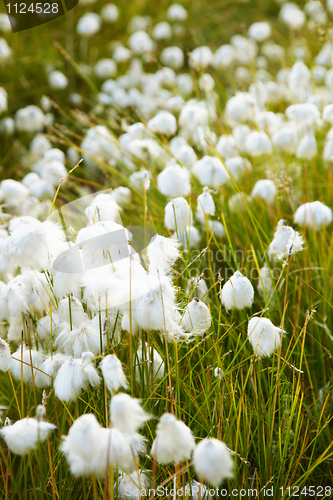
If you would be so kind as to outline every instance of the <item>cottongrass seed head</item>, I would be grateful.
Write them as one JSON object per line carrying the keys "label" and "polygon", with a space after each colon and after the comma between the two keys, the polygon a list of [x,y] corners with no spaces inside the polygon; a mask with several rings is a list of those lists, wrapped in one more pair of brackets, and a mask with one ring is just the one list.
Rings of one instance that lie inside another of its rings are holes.
{"label": "cottongrass seed head", "polygon": [[284,330],[278,327],[274,326],[272,322],[267,318],[262,318],[254,317],[249,320],[247,334],[255,355],[259,358],[269,356],[275,351],[280,348],[281,344],[281,334],[285,333]]}
{"label": "cottongrass seed head", "polygon": [[248,278],[244,276],[237,270],[232,277],[225,283],[221,291],[221,302],[225,307],[227,311],[231,309],[237,309],[241,310],[247,307],[251,307],[254,299],[254,290],[252,285]]}
{"label": "cottongrass seed head", "polygon": [[196,445],[193,455],[194,468],[195,468],[197,475],[200,480],[204,480],[216,487],[220,485],[225,479],[233,477],[234,464],[230,452],[224,443],[214,438],[203,439],[199,444]]}

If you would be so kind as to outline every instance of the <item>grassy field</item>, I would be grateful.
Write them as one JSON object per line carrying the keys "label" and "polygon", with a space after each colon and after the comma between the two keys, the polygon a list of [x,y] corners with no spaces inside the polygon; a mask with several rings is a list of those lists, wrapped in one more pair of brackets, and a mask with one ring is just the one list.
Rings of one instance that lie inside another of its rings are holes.
{"label": "grassy field", "polygon": [[[292,498],[294,492],[304,499],[312,497],[307,488],[315,486],[315,498],[330,498],[333,485],[332,389],[333,333],[333,286],[332,282],[333,250],[332,227],[328,226],[317,232],[305,227],[299,228],[305,242],[304,249],[283,262],[268,260],[267,250],[279,220],[284,219],[293,226],[293,215],[300,204],[317,200],[333,207],[333,184],[332,167],[321,160],[327,128],[316,131],[319,155],[309,161],[275,151],[270,155],[251,158],[252,170],[244,173],[240,180],[222,185],[213,195],[216,206],[215,218],[225,225],[226,235],[218,238],[206,227],[199,225],[201,241],[198,249],[181,248],[181,256],[173,269],[173,284],[179,288],[177,297],[182,309],[192,298],[193,291],[186,291],[188,279],[203,274],[209,290],[206,297],[213,322],[203,337],[190,342],[171,342],[167,346],[160,332],[141,330],[135,337],[122,330],[119,341],[112,340],[112,330],[107,331],[108,343],[103,355],[115,353],[122,362],[132,396],[141,399],[143,408],[155,417],[146,423],[142,431],[148,441],[147,453],[141,457],[139,466],[151,476],[154,485],[173,485],[174,465],[162,466],[153,462],[150,451],[159,417],[166,412],[173,413],[190,427],[197,442],[206,437],[218,438],[227,444],[234,457],[234,477],[223,484],[231,498],[265,498],[264,489],[273,488],[272,499]],[[78,20],[85,11],[99,12],[103,3],[99,0],[94,5],[78,6],[64,18],[21,33],[4,35],[13,51],[13,61],[0,68],[0,84],[8,93],[8,116],[30,103],[39,105],[42,94],[53,99],[54,124],[45,131],[53,146],[65,150],[74,145],[82,155],[80,144],[88,128],[97,124],[104,124],[118,138],[124,120],[130,124],[141,120],[134,108],[121,109],[117,106],[103,107],[98,102],[99,80],[94,76],[82,77],[78,62],[93,65],[102,57],[110,57],[110,42],[127,40],[129,22],[133,15],[150,15],[154,23],[164,20],[169,1],[151,2],[144,0],[118,4],[120,16],[116,24],[105,27],[91,39],[82,59],[82,43],[74,30]],[[91,388],[72,403],[63,403],[49,388],[46,402],[47,420],[57,426],[55,432],[33,452],[23,457],[13,454],[0,440],[0,499],[48,499],[70,500],[117,498],[109,482],[74,477],[60,449],[61,438],[80,415],[93,412],[102,426],[109,425],[108,399],[103,383],[96,389]],[[221,0],[185,0],[181,3],[189,10],[183,36],[171,42],[159,42],[156,56],[168,44],[180,46],[186,54],[197,46],[208,45],[214,50],[228,42],[233,34],[245,34],[253,21],[270,21],[274,40],[286,49],[301,38],[309,49],[308,66],[313,67],[313,58],[327,38],[331,22],[321,31],[312,32],[306,29],[291,33],[278,18],[279,4],[266,0],[239,3]],[[60,188],[55,208],[86,194],[120,186],[129,186],[130,171],[121,162],[114,166],[100,160],[95,168],[87,168],[84,161]],[[158,191],[156,177],[163,167],[157,162],[135,160],[136,166],[151,171],[151,185],[146,194],[146,209],[142,191],[132,190],[132,201],[121,214],[123,226],[148,225],[164,236],[172,235],[164,226],[164,209],[168,199]],[[26,416],[34,416],[43,393],[33,385],[12,380],[10,373],[0,372],[0,405],[7,407],[3,416],[15,421]],[[21,180],[29,170],[28,148],[32,138],[28,133],[0,137],[0,179]],[[263,315],[286,331],[281,348],[268,358],[256,358],[247,337],[247,321],[254,314]],[[237,269],[254,284],[255,297],[252,309],[227,312],[221,304],[219,293],[223,285]],[[214,78],[219,119],[211,127],[217,135],[232,132],[222,113],[226,102],[236,90],[247,91],[246,85],[236,79],[232,70],[207,69]],[[156,384],[135,378],[135,353],[140,342],[147,342],[159,352],[165,362],[165,376]],[[263,200],[251,199],[243,210],[232,212],[228,204],[230,196],[240,192],[250,195],[255,181],[271,178],[277,187],[277,201],[268,207]],[[49,89],[45,68],[50,63],[68,76],[69,87],[63,91]],[[259,269],[268,263],[275,278],[272,295],[263,297],[258,293]],[[196,477],[192,463],[188,460],[178,471],[178,486]],[[203,189],[193,175],[188,201],[195,212],[197,197]],[[24,336],[34,338],[38,316],[30,314]],[[82,95],[82,102],[77,110],[68,100],[70,91]],[[162,66],[158,59],[145,66],[146,72],[154,72]],[[288,51],[283,64],[290,68],[295,61]],[[162,148],[168,149],[168,141],[162,137],[154,136]],[[284,113],[287,104],[281,104],[268,110]],[[202,70],[191,69],[194,81],[198,81]],[[274,78],[281,65],[275,64],[269,69]],[[223,377],[213,375],[216,368],[222,369]],[[98,367],[102,356],[97,355],[95,360]],[[214,155],[213,147],[208,146],[208,154]],[[127,71],[119,64],[119,73]],[[68,170],[75,166],[67,163]]]}

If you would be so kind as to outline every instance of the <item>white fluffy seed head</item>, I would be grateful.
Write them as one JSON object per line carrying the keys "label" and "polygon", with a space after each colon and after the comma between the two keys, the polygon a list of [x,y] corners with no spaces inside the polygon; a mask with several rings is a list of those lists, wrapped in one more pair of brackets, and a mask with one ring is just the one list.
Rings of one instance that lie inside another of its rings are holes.
{"label": "white fluffy seed head", "polygon": [[296,157],[301,159],[310,160],[317,156],[318,152],[317,142],[315,137],[312,135],[305,135],[300,141],[297,147],[296,153]]}
{"label": "white fluffy seed head", "polygon": [[205,156],[194,163],[192,170],[193,172],[198,178],[200,182],[203,186],[208,186],[216,189],[217,188],[226,183],[229,177],[227,172],[225,168],[219,159],[215,157]]}
{"label": "white fluffy seed head", "polygon": [[274,255],[278,259],[284,259],[291,255],[303,250],[303,246],[304,242],[302,236],[292,228],[286,225],[284,220],[280,220],[278,224],[272,241],[269,246],[268,251],[269,255]]}
{"label": "white fluffy seed head", "polygon": [[149,129],[155,133],[163,135],[168,137],[176,134],[177,128],[177,124],[176,119],[170,112],[164,111],[160,111],[155,117],[148,121],[147,125]]}
{"label": "white fluffy seed head", "polygon": [[272,145],[269,136],[265,132],[261,131],[255,131],[250,133],[247,137],[245,141],[245,151],[251,156],[255,157],[263,155],[270,155],[272,152]]}
{"label": "white fluffy seed head", "polygon": [[275,327],[271,321],[267,318],[262,318],[254,317],[249,320],[248,327],[248,337],[253,349],[255,355],[260,358],[262,357],[269,356],[276,350],[280,348],[281,344],[281,336],[284,332],[281,328]]}
{"label": "white fluffy seed head", "polygon": [[21,345],[13,355],[11,360],[10,367],[10,371],[13,377],[17,380],[21,381],[21,376],[23,373],[23,381],[26,382],[32,383],[32,378],[36,376],[37,368],[39,368],[43,361],[45,357],[41,353],[35,350],[29,349],[29,346]]}
{"label": "white fluffy seed head", "polygon": [[68,358],[64,355],[60,353],[56,353],[51,356],[53,357],[49,356],[41,363],[40,368],[36,373],[35,378],[35,383],[36,387],[40,389],[44,389],[50,387],[58,372],[60,368],[63,364]]}
{"label": "white fluffy seed head", "polygon": [[204,187],[203,192],[203,193],[198,196],[197,201],[197,210],[196,214],[198,218],[201,222],[205,222],[206,218],[206,216],[213,215],[215,214],[215,204],[212,196],[209,191],[208,187]]}
{"label": "white fluffy seed head", "polygon": [[173,463],[178,464],[186,459],[190,458],[195,446],[195,442],[191,430],[181,421],[176,419],[174,415],[165,412],[161,417],[156,430],[156,437],[153,443],[151,451],[152,456],[156,459],[158,463],[163,464]]}
{"label": "white fluffy seed head", "polygon": [[332,210],[321,202],[319,201],[314,201],[316,202],[306,203],[298,207],[294,215],[294,222],[300,226],[306,226],[312,228],[316,231],[324,227],[332,222]]}
{"label": "white fluffy seed head", "polygon": [[231,135],[222,135],[219,139],[217,143],[215,148],[218,154],[224,159],[225,159],[237,156],[239,154],[236,142],[233,136]]}
{"label": "white fluffy seed head", "polygon": [[61,400],[67,402],[76,400],[82,390],[86,389],[89,383],[94,387],[98,386],[100,382],[100,378],[95,367],[91,362],[94,356],[92,352],[82,353],[81,359],[76,359],[69,357],[62,365],[59,370],[54,382],[55,395]]}
{"label": "white fluffy seed head", "polygon": [[168,66],[175,70],[182,68],[184,63],[184,56],[183,52],[179,47],[175,46],[171,46],[164,49],[161,53],[161,60],[163,64],[163,65]]}
{"label": "white fluffy seed head", "polygon": [[111,398],[110,409],[112,425],[125,434],[132,435],[138,431],[150,417],[140,406],[140,400],[133,398],[127,394],[119,393]]}
{"label": "white fluffy seed head", "polygon": [[171,230],[184,231],[186,227],[190,225],[192,220],[192,214],[188,202],[182,197],[177,197],[172,200],[166,205],[165,210],[165,226]]}
{"label": "white fluffy seed head", "polygon": [[121,432],[114,428],[110,429],[105,429],[101,427],[93,414],[85,414],[78,418],[69,430],[68,436],[64,436],[61,449],[65,454],[72,474],[78,477],[83,476],[90,476],[94,475],[101,479],[105,479],[108,469],[111,465],[115,467],[120,467],[127,473],[132,473],[134,469],[134,464],[130,445],[128,439]]}
{"label": "white fluffy seed head", "polygon": [[179,249],[179,243],[173,238],[166,238],[160,235],[155,235],[152,239],[147,248],[149,260],[149,273],[159,268],[165,272],[170,272],[173,265],[180,256]]}
{"label": "white fluffy seed head", "polygon": [[5,426],[0,430],[0,432],[8,447],[13,453],[20,455],[25,455],[34,450],[37,449],[38,443],[46,440],[50,432],[57,427],[49,422],[39,421],[33,418],[25,418],[14,423],[13,425]]}
{"label": "white fluffy seed head", "polygon": [[254,22],[250,27],[248,31],[248,35],[251,39],[252,38],[258,42],[262,42],[267,39],[270,38],[271,34],[271,29],[270,25],[266,22]]}
{"label": "white fluffy seed head", "polygon": [[217,487],[221,484],[224,479],[233,477],[233,470],[234,464],[230,452],[224,443],[214,438],[207,438],[209,439],[202,440],[195,448],[193,456],[195,470],[199,479],[206,481]]}
{"label": "white fluffy seed head", "polygon": [[100,30],[101,26],[101,19],[99,15],[95,13],[88,12],[81,17],[78,22],[76,29],[77,33],[82,36],[87,38],[92,36],[96,34]]}
{"label": "white fluffy seed head", "polygon": [[274,289],[274,280],[272,271],[265,265],[259,270],[259,275],[258,284],[257,286],[259,294],[267,299],[270,297]]}
{"label": "white fluffy seed head", "polygon": [[37,106],[33,105],[28,105],[27,107],[19,109],[16,113],[15,117],[15,121],[16,129],[20,132],[25,132],[32,133],[41,132],[44,127],[44,123],[45,119],[44,114],[41,109]]}
{"label": "white fluffy seed head", "polygon": [[250,195],[254,198],[261,198],[267,202],[265,203],[272,204],[273,204],[276,198],[277,190],[275,185],[274,182],[268,179],[262,179],[258,181],[257,181]]}
{"label": "white fluffy seed head", "polygon": [[60,449],[65,455],[69,464],[71,472],[74,476],[88,475],[88,476],[96,473],[96,460],[99,454],[101,445],[100,440],[101,432],[100,434],[101,426],[97,421],[95,416],[91,414],[84,414],[75,420],[68,433],[68,436],[63,436],[63,441]]}
{"label": "white fluffy seed head", "polygon": [[191,190],[190,180],[190,173],[186,168],[181,166],[177,164],[173,164],[166,167],[157,177],[157,183],[159,191],[164,195],[170,198],[174,198],[182,196],[188,196]]}
{"label": "white fluffy seed head", "polygon": [[209,328],[211,324],[211,319],[210,312],[206,304],[198,299],[199,298],[194,298],[186,307],[182,318],[181,325],[190,335],[195,335],[200,336],[204,334]]}
{"label": "white fluffy seed head", "polygon": [[6,372],[10,368],[11,360],[11,353],[9,344],[4,340],[0,338],[0,370]]}
{"label": "white fluffy seed head", "polygon": [[114,4],[113,3],[109,3],[104,5],[101,11],[101,16],[104,22],[110,23],[114,23],[118,20],[119,16],[119,11],[118,7]]}
{"label": "white fluffy seed head", "polygon": [[102,371],[103,377],[108,389],[112,394],[118,391],[120,387],[122,387],[127,390],[128,386],[121,362],[114,353],[105,357],[101,362],[100,367]]}
{"label": "white fluffy seed head", "polygon": [[117,223],[121,223],[120,214],[122,210],[116,201],[114,191],[110,194],[98,194],[91,204],[85,209],[85,213],[91,225],[99,221],[112,221]]}
{"label": "white fluffy seed head", "polygon": [[52,89],[62,90],[66,88],[68,85],[68,80],[66,76],[60,71],[52,71],[48,76],[48,80],[49,84]]}
{"label": "white fluffy seed head", "polygon": [[227,310],[234,309],[243,309],[247,307],[251,307],[253,302],[254,296],[254,290],[252,285],[249,279],[244,276],[237,270],[232,277],[225,283],[221,291],[221,301]]}

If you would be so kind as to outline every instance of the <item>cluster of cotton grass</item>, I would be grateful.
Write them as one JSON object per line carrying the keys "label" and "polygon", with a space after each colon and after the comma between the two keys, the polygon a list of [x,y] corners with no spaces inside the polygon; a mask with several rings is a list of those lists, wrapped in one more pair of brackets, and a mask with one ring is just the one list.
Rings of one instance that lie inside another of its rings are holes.
{"label": "cluster of cotton grass", "polygon": [[[202,275],[192,280],[182,294],[174,283],[174,270],[181,253],[193,248],[204,249],[206,236],[223,239],[227,231],[215,212],[222,193],[231,216],[246,210],[259,198],[273,214],[279,187],[267,169],[267,177],[254,182],[250,194],[241,191],[242,179],[252,171],[251,161],[261,157],[269,163],[273,155],[288,155],[299,160],[300,167],[321,155],[328,169],[333,159],[333,41],[327,41],[310,64],[304,39],[296,37],[288,53],[274,41],[270,24],[261,21],[250,26],[247,36],[236,35],[214,52],[207,46],[198,46],[188,55],[175,43],[181,39],[188,12],[176,3],[167,10],[165,20],[153,26],[149,18],[137,16],[132,19],[127,44],[112,43],[112,58],[98,60],[93,68],[85,65],[83,70],[99,83],[98,110],[106,112],[111,122],[121,115],[122,134],[116,136],[104,125],[90,126],[81,142],[65,152],[53,146],[43,131],[53,120],[51,101],[44,95],[39,106],[30,105],[7,117],[8,93],[0,88],[1,131],[6,135],[33,134],[26,160],[31,169],[19,182],[8,178],[0,183],[0,275],[0,316],[1,324],[0,369],[14,379],[47,392],[53,389],[57,398],[66,404],[77,401],[84,391],[92,391],[103,384],[110,402],[106,427],[102,427],[94,413],[78,416],[60,445],[73,475],[107,479],[115,474],[117,491],[122,498],[128,498],[126,487],[150,488],[148,472],[139,469],[141,455],[149,453],[152,462],[175,465],[175,470],[192,459],[199,480],[217,486],[234,475],[230,449],[221,441],[209,436],[197,444],[191,430],[171,412],[161,415],[151,449],[143,429],[152,416],[143,409],[139,400],[120,390],[129,391],[130,383],[114,347],[123,335],[136,336],[144,332],[158,332],[164,347],[160,352],[143,341],[126,365],[134,364],[136,380],[148,387],[170,376],[168,344],[197,342],[212,328],[208,288]],[[114,190],[95,195],[85,207],[85,224],[74,230],[50,217],[57,188],[67,177],[68,171],[80,158],[79,150],[84,152],[82,168],[95,173],[101,163],[130,174],[128,186],[113,186]],[[271,242],[267,249],[265,266],[259,269],[258,298],[272,304],[275,286],[270,266],[280,260],[286,265],[296,253],[304,250],[306,230],[319,231],[332,222],[332,210],[317,199],[298,204],[292,219],[302,234],[282,220],[271,223]],[[170,236],[156,235],[149,242],[144,259],[131,246],[132,235],[120,222],[135,192],[147,198],[153,181],[165,202],[164,225]],[[35,419],[29,416],[2,428],[0,432],[11,452],[23,455],[35,449],[40,441],[45,441],[55,426],[46,421],[45,406],[39,405]],[[261,312],[248,319],[247,336],[257,358],[268,357],[282,350],[283,318],[277,327]],[[302,11],[296,4],[283,3],[279,18],[293,31],[305,26],[312,31],[319,24],[325,26],[333,6],[329,1],[326,11],[320,1],[310,1]],[[252,282],[238,270],[221,286],[219,295],[225,311],[252,309],[256,298]],[[87,50],[102,27],[118,21],[119,11],[115,5],[106,4],[100,13],[84,13],[76,27]],[[228,129],[220,135],[219,97],[212,73],[228,72],[248,90],[236,91],[227,101],[222,118]],[[67,76],[51,67],[47,70],[50,89],[61,91],[69,86]],[[121,112],[134,106],[142,120],[131,124]],[[11,50],[1,38],[0,60],[11,59]],[[194,210],[188,200],[198,184],[202,186]],[[318,148],[317,133],[327,132],[323,148]],[[157,58],[160,64],[155,72],[144,71]],[[72,105],[79,105],[83,96],[70,94]],[[271,64],[282,67],[274,76],[269,72]],[[295,61],[289,68],[285,63],[286,57]],[[272,112],[274,106],[285,112]]]}

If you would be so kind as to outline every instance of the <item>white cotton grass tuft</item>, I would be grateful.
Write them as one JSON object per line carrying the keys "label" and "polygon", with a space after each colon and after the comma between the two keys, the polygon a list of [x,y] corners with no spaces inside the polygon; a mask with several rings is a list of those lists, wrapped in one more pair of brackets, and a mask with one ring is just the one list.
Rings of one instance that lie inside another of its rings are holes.
{"label": "white cotton grass tuft", "polygon": [[304,226],[308,227],[317,231],[331,223],[333,218],[332,211],[330,208],[319,201],[315,201],[310,203],[306,203],[298,207],[294,215],[294,222],[300,226]]}
{"label": "white cotton grass tuft", "polygon": [[211,187],[215,189],[226,183],[229,178],[229,176],[223,164],[218,158],[210,156],[205,156],[193,164],[192,170],[193,174],[197,176],[201,184],[205,186]]}
{"label": "white cotton grass tuft", "polygon": [[[138,287],[133,286],[133,294],[136,289],[136,297],[132,295],[130,303],[128,296],[128,301],[120,308],[123,313],[122,324],[122,328],[128,330],[134,336],[140,329],[149,330],[156,330],[162,332],[172,332],[174,336],[180,330],[179,323],[181,319],[176,301],[176,289],[172,284],[171,278],[157,271],[155,273],[137,276],[137,281]],[[131,310],[132,328],[130,328],[130,308]]]}
{"label": "white cotton grass tuft", "polygon": [[244,276],[237,270],[233,275],[224,285],[221,291],[221,302],[225,307],[227,311],[231,309],[237,309],[241,310],[247,307],[251,307],[254,299],[254,290],[252,285],[248,278]]}
{"label": "white cotton grass tuft", "polygon": [[86,476],[95,476],[102,479],[106,477],[109,466],[120,467],[128,473],[132,473],[134,469],[133,455],[131,449],[128,439],[118,430],[114,428],[110,429],[106,429],[102,428],[93,414],[84,414],[75,420],[67,436],[63,436],[63,441],[60,449],[64,453],[69,464],[71,473],[77,477]]}
{"label": "white cotton grass tuft", "polygon": [[[88,319],[80,324],[77,328],[70,327],[70,324],[66,325],[62,328],[62,324],[59,324],[57,330],[59,330],[54,344],[59,350],[63,351],[66,355],[73,356],[76,358],[80,357],[85,352],[90,351],[95,355],[99,353],[101,348],[100,337],[100,329],[98,320],[98,316],[92,319]],[[102,333],[102,348],[105,344],[105,337]]]}
{"label": "white cotton grass tuft", "polygon": [[32,451],[37,449],[38,443],[46,440],[52,430],[56,429],[56,425],[34,418],[27,417],[20,420],[11,425],[5,426],[0,430],[0,433],[11,452],[20,455],[25,455]]}
{"label": "white cotton grass tuft", "polygon": [[91,225],[99,221],[112,221],[121,224],[120,213],[122,209],[118,204],[114,192],[110,194],[101,193],[96,196],[93,201],[85,210],[85,213]]}
{"label": "white cotton grass tuft", "polygon": [[173,238],[167,238],[160,235],[155,235],[152,239],[147,248],[147,250],[149,261],[149,273],[159,268],[166,273],[170,272],[172,267],[180,255],[179,248],[179,243]]}
{"label": "white cotton grass tuft", "polygon": [[110,406],[111,422],[113,426],[125,434],[130,435],[134,435],[144,424],[150,417],[142,408],[140,405],[140,400],[133,398],[127,394],[123,393],[119,393],[111,398]]}
{"label": "white cotton grass tuft", "polygon": [[268,179],[262,179],[258,181],[257,181],[252,190],[251,195],[252,198],[259,198],[263,199],[266,203],[270,205],[274,203],[276,199],[277,191],[276,187],[273,181],[272,181]]}
{"label": "white cotton grass tuft", "polygon": [[173,199],[166,205],[165,210],[165,220],[164,218],[165,225],[169,230],[184,231],[186,227],[190,225],[192,221],[192,213],[189,205],[185,198],[181,197],[178,197]]}
{"label": "white cotton grass tuft", "polygon": [[170,46],[162,50],[161,55],[161,60],[163,64],[163,65],[168,66],[175,70],[182,68],[184,64],[184,56],[183,52],[179,47],[175,46]]}
{"label": "white cotton grass tuft", "polygon": [[262,42],[271,37],[271,29],[270,25],[266,22],[254,22],[250,27],[248,31],[248,36],[258,42]]}
{"label": "white cotton grass tuft", "polygon": [[100,439],[101,433],[101,427],[97,421],[95,416],[91,414],[84,414],[75,420],[69,431],[67,436],[63,436],[63,441],[60,448],[65,455],[70,467],[71,473],[78,477],[84,475],[88,476],[100,473],[99,460],[101,445]]}
{"label": "white cotton grass tuft", "polygon": [[177,124],[176,119],[172,113],[165,111],[160,111],[155,117],[148,121],[147,125],[150,130],[155,133],[163,135],[168,137],[174,135],[177,130]]}
{"label": "white cotton grass tuft", "polygon": [[194,468],[195,468],[198,478],[206,481],[217,487],[227,478],[233,478],[233,474],[234,464],[230,452],[224,443],[214,438],[203,439],[199,444],[196,445],[193,455]]}
{"label": "white cotton grass tuft", "polygon": [[188,196],[191,190],[190,179],[190,172],[184,167],[182,167],[178,164],[173,164],[166,167],[157,177],[157,183],[159,191],[164,195],[170,198],[175,198],[181,196]]}
{"label": "white cotton grass tuft", "polygon": [[259,358],[269,356],[276,350],[280,348],[281,344],[281,336],[284,332],[284,330],[278,327],[274,326],[272,322],[267,318],[262,318],[254,317],[249,320],[247,334],[255,355]]}
{"label": "white cotton grass tuft", "polygon": [[269,136],[265,132],[261,131],[256,131],[252,132],[246,137],[244,148],[248,155],[255,157],[263,155],[270,155],[272,152],[272,145]]}
{"label": "white cotton grass tuft", "polygon": [[273,255],[279,260],[284,259],[291,255],[303,250],[304,241],[302,236],[292,228],[289,225],[288,227],[283,219],[278,222],[277,228],[274,234],[274,237],[268,248],[268,254]]}
{"label": "white cotton grass tuft", "polygon": [[210,215],[214,216],[215,212],[215,204],[212,196],[209,191],[209,189],[207,186],[203,188],[203,193],[198,196],[197,201],[197,208],[196,215],[199,220],[203,223],[206,221],[206,217]]}
{"label": "white cotton grass tuft", "polygon": [[16,128],[18,132],[25,132],[33,134],[33,133],[40,132],[43,130],[45,122],[45,118],[44,114],[41,109],[37,106],[33,105],[29,105],[24,108],[19,109],[16,113],[15,118],[15,122]]}
{"label": "white cotton grass tuft", "polygon": [[238,156],[239,154],[236,141],[232,135],[222,135],[219,139],[216,145],[215,149],[219,156],[220,156],[224,159],[226,159]]}
{"label": "white cotton grass tuft", "polygon": [[153,31],[152,35],[155,40],[168,40],[173,37],[172,36],[172,30],[171,25],[167,22],[162,21],[162,22],[157,23],[154,28]]}
{"label": "white cotton grass tuft", "polygon": [[201,336],[208,330],[211,325],[211,317],[210,312],[206,304],[195,297],[186,307],[181,321],[181,326],[187,331],[189,336]]}
{"label": "white cotton grass tuft", "polygon": [[[64,272],[58,272],[52,266],[51,272],[53,279],[53,287],[52,285],[53,292],[58,299],[62,299],[70,294],[78,295],[80,292],[80,286],[82,278],[82,274],[77,272],[78,273]],[[64,247],[65,250],[69,250],[69,249],[74,247],[74,244],[71,242],[67,242]]]}
{"label": "white cotton grass tuft", "polygon": [[16,352],[12,354],[12,357],[9,369],[14,379],[21,381],[21,373],[23,376],[23,381],[26,382],[32,383],[33,377],[35,377],[37,372],[36,368],[39,368],[42,363],[44,359],[44,355],[36,350],[30,349],[27,345],[22,345],[18,347]]}
{"label": "white cotton grass tuft", "polygon": [[173,415],[169,413],[165,413],[161,417],[156,430],[156,437],[152,445],[151,454],[160,464],[166,464],[173,463],[177,465],[181,462],[190,458],[195,447],[195,443],[193,435],[190,429],[183,422],[179,420]]}
{"label": "white cotton grass tuft", "polygon": [[60,71],[53,71],[48,75],[48,79],[49,85],[52,89],[61,90],[65,89],[68,85],[68,80],[66,76]]}
{"label": "white cotton grass tuft", "polygon": [[131,35],[128,41],[129,48],[136,54],[143,54],[147,52],[151,52],[154,48],[154,43],[150,37],[146,32],[142,30],[138,30]]}
{"label": "white cotton grass tuft", "polygon": [[225,165],[228,177],[229,180],[238,181],[244,173],[250,171],[251,169],[251,163],[245,158],[240,157],[242,156],[235,156],[229,158],[225,160]]}
{"label": "white cotton grass tuft", "polygon": [[208,46],[200,46],[196,48],[190,53],[189,64],[189,66],[192,68],[198,67],[202,69],[206,68],[212,63],[213,59],[213,54],[211,50]]}
{"label": "white cotton grass tuft", "polygon": [[82,354],[81,359],[76,359],[69,357],[61,366],[55,379],[54,384],[55,395],[62,401],[68,402],[71,401],[75,401],[81,392],[87,388],[88,384],[90,384],[94,387],[98,386],[100,382],[100,378],[95,367],[92,363],[94,356],[90,351]]}
{"label": "white cotton grass tuft", "polygon": [[94,68],[94,72],[97,77],[101,79],[113,78],[116,76],[117,72],[117,67],[116,63],[112,59],[106,58],[104,59],[100,59],[96,64]]}
{"label": "white cotton grass tuft", "polygon": [[15,278],[14,278],[6,284],[2,289],[0,293],[0,320],[5,319],[16,317],[20,314],[24,314],[29,310],[28,303],[28,299],[29,289],[24,283],[20,282],[14,282]]}
{"label": "white cotton grass tuft", "polygon": [[188,16],[188,14],[185,8],[181,5],[177,3],[174,3],[168,8],[167,13],[168,20],[181,22],[186,20]]}
{"label": "white cotton grass tuft", "polygon": [[70,300],[66,298],[59,301],[58,306],[57,312],[59,323],[63,323],[72,324],[72,327],[76,328],[80,326],[81,323],[85,321],[88,317],[84,310],[83,306],[80,300],[74,296],[70,296]]}
{"label": "white cotton grass tuft", "polygon": [[123,370],[121,362],[115,354],[111,354],[104,357],[100,365],[104,380],[109,391],[113,394],[117,392],[121,387],[127,390],[128,386],[127,381]]}
{"label": "white cotton grass tuft", "polygon": [[101,19],[99,15],[91,12],[87,12],[78,21],[76,29],[77,33],[83,37],[87,37],[88,38],[94,35],[100,31],[101,25]]}
{"label": "white cotton grass tuft", "polygon": [[58,372],[60,368],[68,358],[68,357],[61,353],[56,353],[47,357],[41,364],[38,371],[36,371],[35,379],[35,383],[36,387],[40,389],[44,389],[50,387]]}
{"label": "white cotton grass tuft", "polygon": [[107,23],[114,23],[118,20],[119,16],[119,10],[117,6],[115,4],[111,3],[107,3],[106,5],[105,3],[101,11],[101,16],[103,21]]}
{"label": "white cotton grass tuft", "polygon": [[132,195],[130,189],[124,186],[119,186],[113,190],[113,194],[118,205],[122,208],[126,207],[131,201]]}
{"label": "white cotton grass tuft", "polygon": [[317,156],[318,152],[318,148],[316,138],[312,135],[305,135],[300,141],[297,147],[296,153],[296,157],[302,159],[307,160],[311,160]]}
{"label": "white cotton grass tuft", "polygon": [[11,360],[11,352],[9,344],[4,340],[0,338],[0,370],[6,372],[10,368]]}
{"label": "white cotton grass tuft", "polygon": [[274,289],[274,282],[273,273],[266,264],[259,270],[259,277],[257,286],[259,294],[267,300],[269,299]]}
{"label": "white cotton grass tuft", "polygon": [[197,156],[194,150],[191,146],[185,144],[181,146],[173,153],[175,157],[180,163],[184,165],[191,170],[194,164],[197,160]]}
{"label": "white cotton grass tuft", "polygon": [[60,227],[50,221],[41,222],[29,216],[28,220],[22,220],[17,223],[14,227],[7,242],[6,253],[11,259],[15,265],[25,268],[32,268],[36,270],[42,270],[49,269],[51,265],[51,259],[59,254],[62,249],[62,245],[65,240],[65,236]]}

